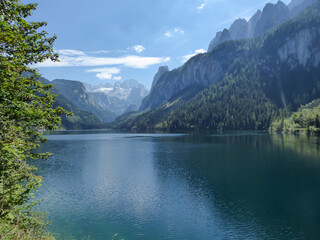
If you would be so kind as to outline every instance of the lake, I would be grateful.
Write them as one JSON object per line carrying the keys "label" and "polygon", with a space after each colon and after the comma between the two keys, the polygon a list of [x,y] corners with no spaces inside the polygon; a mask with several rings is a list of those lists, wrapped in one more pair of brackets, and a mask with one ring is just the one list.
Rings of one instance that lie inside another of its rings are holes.
{"label": "lake", "polygon": [[36,162],[39,172],[44,178],[44,183],[35,197],[44,201],[38,207],[43,211],[50,213],[49,219],[52,223],[48,228],[57,239],[124,239],[128,240],[143,239],[275,239],[320,239],[320,138],[271,135],[260,133],[238,133],[205,135],[193,134],[131,134],[103,132],[83,132],[66,134],[48,135],[49,141],[41,147],[41,151],[48,151],[54,154],[49,160]]}

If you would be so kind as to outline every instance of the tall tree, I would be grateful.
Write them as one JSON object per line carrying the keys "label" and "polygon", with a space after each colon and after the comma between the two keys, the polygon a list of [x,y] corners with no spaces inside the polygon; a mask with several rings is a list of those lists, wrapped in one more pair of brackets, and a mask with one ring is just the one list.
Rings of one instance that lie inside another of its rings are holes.
{"label": "tall tree", "polygon": [[35,167],[28,165],[28,159],[43,159],[48,157],[49,153],[35,153],[34,151],[42,143],[46,141],[39,131],[43,129],[54,130],[61,122],[59,115],[69,114],[61,108],[52,109],[55,96],[50,93],[51,85],[44,85],[38,81],[39,75],[33,65],[47,60],[58,61],[58,55],[53,52],[53,46],[56,36],[48,37],[48,33],[39,29],[47,24],[46,22],[31,22],[26,20],[36,8],[38,4],[23,4],[18,0],[0,0],[0,238],[6,234],[10,234],[14,231],[7,228],[8,232],[1,232],[1,224],[10,224],[24,233],[36,234],[41,223],[34,216],[29,199],[42,181],[41,177],[34,174]]}

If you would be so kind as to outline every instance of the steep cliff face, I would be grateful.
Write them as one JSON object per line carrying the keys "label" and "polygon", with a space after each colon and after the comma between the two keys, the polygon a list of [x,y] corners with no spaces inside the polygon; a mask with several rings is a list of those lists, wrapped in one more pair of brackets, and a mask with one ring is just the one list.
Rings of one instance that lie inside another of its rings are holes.
{"label": "steep cliff face", "polygon": [[208,52],[215,48],[217,46],[221,43],[220,39],[222,34],[222,31],[218,31],[220,32],[217,32],[215,36],[211,41],[208,48]]}
{"label": "steep cliff face", "polygon": [[234,21],[234,23],[230,26],[229,30],[230,34],[232,37],[232,39],[244,39],[249,37],[248,34],[248,23],[246,19],[241,19],[241,18]]}
{"label": "steep cliff face", "polygon": [[[242,31],[241,30],[240,28],[238,29],[239,26],[235,25],[233,25],[233,27],[231,30],[225,29],[221,32],[219,32],[217,33],[215,38],[211,41],[209,46],[208,51],[210,51],[222,43],[232,40],[237,40],[242,38],[241,34],[237,34]],[[244,31],[244,35],[246,35],[248,31],[245,29]],[[237,37],[237,38],[232,35],[231,32],[232,31]],[[244,36],[243,38],[245,38]],[[247,24],[246,25],[247,27]]]}
{"label": "steep cliff face", "polygon": [[[276,31],[265,36],[251,40],[231,41],[221,44],[212,51],[205,54],[200,54],[192,58],[180,68],[160,74],[153,83],[153,87],[149,95],[143,101],[140,110],[153,109],[163,104],[172,100],[177,96],[181,96],[195,86],[205,88],[221,80],[228,70],[230,66],[237,58],[250,57],[257,58],[260,66],[268,76],[273,77],[278,69],[277,66],[283,64],[292,68],[299,66],[306,67],[318,67],[320,60],[320,34],[319,30],[320,24],[318,19],[319,13],[318,8],[315,12],[316,16],[311,16],[312,20],[308,19],[311,11],[298,18],[294,21],[292,20],[285,24]],[[282,7],[284,5],[277,3]],[[265,11],[269,12],[270,9]]]}
{"label": "steep cliff face", "polygon": [[158,81],[162,76],[164,74],[168,72],[169,72],[169,70],[168,66],[161,66],[158,71],[154,77],[152,84],[151,91],[154,87],[158,82]]}
{"label": "steep cliff face", "polygon": [[116,82],[113,87],[104,88],[106,87],[97,88],[89,92],[90,95],[92,95],[96,103],[104,109],[113,112],[118,115],[125,113],[129,107],[132,109],[134,105],[138,110],[140,106],[143,98],[148,95],[149,91],[141,84],[136,80],[131,79],[121,82]]}
{"label": "steep cliff face", "polygon": [[299,64],[305,67],[308,65],[309,66],[317,67],[320,62],[320,37],[319,39],[320,33],[320,27],[313,27],[308,29],[305,29],[297,33],[291,38],[286,41],[278,50],[278,55],[281,62],[288,62],[291,68],[297,67]]}
{"label": "steep cliff face", "polygon": [[318,0],[292,0],[291,3],[288,4],[288,6],[290,10],[292,15],[295,16],[302,12],[305,9],[309,6],[316,2]]}
{"label": "steep cliff face", "polygon": [[164,103],[175,96],[182,96],[187,93],[191,98],[192,96],[190,92],[194,90],[192,88],[202,89],[201,88],[207,87],[220,80],[223,75],[227,70],[235,58],[249,53],[243,49],[241,50],[235,45],[229,46],[220,45],[222,46],[213,53],[204,54],[200,54],[192,58],[183,66],[177,69],[163,73],[159,79],[155,78],[156,81],[153,83],[153,87],[149,95],[143,99],[140,110],[144,110],[148,108],[152,109]]}
{"label": "steep cliff face", "polygon": [[261,18],[262,12],[261,10],[258,10],[248,22],[248,38],[250,38],[254,37],[254,33],[258,22]]}
{"label": "steep cliff face", "polygon": [[[265,130],[269,128],[272,118],[279,116],[279,109],[294,110],[320,97],[320,0],[318,2],[293,19],[283,24],[265,35],[250,40],[230,41],[221,44],[209,53],[196,56],[188,61],[183,67],[163,74],[157,81],[148,101],[143,104],[151,109],[122,117],[117,123],[120,129],[146,129],[150,128],[173,129],[239,130]],[[191,89],[195,89],[195,84],[205,86],[210,85],[190,99],[185,101],[175,97]]]}
{"label": "steep cliff face", "polygon": [[100,104],[96,102],[94,97],[87,91],[83,83],[77,81],[73,81],[61,79],[57,79],[52,81],[54,87],[60,94],[66,98],[79,109],[93,114],[99,118],[103,122],[110,122],[114,120],[117,116],[116,114],[106,109]]}
{"label": "steep cliff face", "polygon": [[264,33],[265,33],[275,27],[278,26],[286,21],[291,17],[289,8],[282,2],[280,1],[276,4],[272,4],[268,3],[264,8],[263,10],[260,18],[256,25],[254,32],[254,36],[258,36]]}
{"label": "steep cliff face", "polygon": [[96,86],[94,87],[87,84],[86,87],[82,82],[58,79],[52,81],[57,91],[81,110],[86,111],[95,115],[103,122],[111,122],[118,116],[126,112],[129,107],[138,109],[140,106],[143,98],[148,95],[149,91],[141,84],[136,80],[131,79],[121,82],[116,82],[114,86],[105,84],[106,85]]}
{"label": "steep cliff face", "polygon": [[251,31],[251,26],[255,25],[256,23],[252,22],[254,21],[253,19],[251,22],[247,22],[246,19],[240,19],[242,18],[238,19],[233,23],[229,29],[225,29],[221,32],[217,32],[215,38],[211,41],[209,46],[208,51],[210,51],[215,47],[224,42],[232,40],[246,39],[251,37],[254,35],[251,35],[252,29]]}
{"label": "steep cliff face", "polygon": [[[50,91],[54,94],[57,95],[53,104],[53,108],[61,107],[68,111],[73,113],[75,115],[72,117],[66,116],[62,116],[62,122],[60,127],[70,130],[75,129],[93,129],[100,128],[102,123],[101,119],[89,112],[81,110],[57,90],[57,88],[55,88]],[[39,81],[45,84],[51,84],[53,83],[46,79],[41,77]]]}
{"label": "steep cliff face", "polygon": [[70,101],[81,109],[87,111],[90,107],[90,106],[94,104],[94,100],[93,97],[88,94],[84,86],[81,82],[61,79],[57,79],[52,81],[52,83],[57,90]]}
{"label": "steep cliff face", "polygon": [[[302,11],[317,1],[318,0],[294,0],[287,6],[281,1],[279,1],[275,4],[267,3],[262,12],[260,10],[255,14],[252,17],[248,22],[244,19],[238,19],[231,25],[229,29],[225,29],[224,32],[218,32],[209,45],[208,50],[209,51],[213,50],[216,46],[226,41],[232,40],[247,39],[255,37],[263,34],[276,27],[299,14]],[[228,31],[229,35],[225,32]]]}

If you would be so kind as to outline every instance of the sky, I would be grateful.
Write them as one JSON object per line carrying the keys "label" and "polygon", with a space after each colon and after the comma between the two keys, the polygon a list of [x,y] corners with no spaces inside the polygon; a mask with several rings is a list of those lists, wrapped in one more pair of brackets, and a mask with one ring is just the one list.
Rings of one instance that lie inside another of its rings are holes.
{"label": "sky", "polygon": [[[45,21],[49,23],[44,29],[51,35],[56,34],[58,37],[53,48],[60,56],[60,62],[56,63],[48,61],[36,66],[44,77],[50,80],[59,79],[77,80],[95,85],[130,79],[135,79],[144,84],[149,89],[153,79],[160,66],[167,65],[170,70],[182,66],[185,61],[196,54],[206,52],[209,44],[216,32],[229,27],[235,19],[240,18],[249,19],[258,9],[262,9],[267,2],[276,3],[276,0],[178,0],[55,0],[38,0],[38,8],[28,20],[33,21]],[[35,2],[35,0],[23,0],[24,3]],[[288,4],[291,0],[286,0],[282,2]]]}

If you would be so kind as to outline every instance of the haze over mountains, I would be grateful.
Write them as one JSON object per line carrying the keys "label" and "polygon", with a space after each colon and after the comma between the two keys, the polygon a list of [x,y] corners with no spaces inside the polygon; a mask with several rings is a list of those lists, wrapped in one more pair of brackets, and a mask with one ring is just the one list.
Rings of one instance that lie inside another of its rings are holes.
{"label": "haze over mountains", "polygon": [[287,5],[280,1],[275,4],[266,4],[262,11],[258,11],[249,21],[242,19],[236,20],[229,28],[217,33],[210,43],[207,53],[197,55],[190,59],[181,67],[170,71],[167,66],[160,67],[154,78],[150,92],[136,80],[131,80],[94,86],[75,81],[57,79],[52,81],[58,94],[62,97],[64,103],[68,101],[69,109],[75,109],[79,117],[63,118],[64,122],[71,128],[96,127],[100,124],[115,121],[116,127],[124,129],[140,129],[159,128],[164,129],[197,128],[225,130],[241,129],[245,130],[266,129],[270,126],[272,119],[276,118],[283,111],[295,111],[302,105],[320,97],[320,1],[314,0],[294,0]]}
{"label": "haze over mountains", "polygon": [[[73,128],[90,128],[90,126],[99,127],[99,124],[108,123],[114,121],[116,117],[128,111],[135,111],[139,109],[142,100],[150,91],[136,80],[133,79],[117,82],[113,85],[109,83],[93,86],[77,81],[61,79],[56,79],[51,82],[43,78],[40,80],[47,84],[54,84],[54,93],[58,95],[55,106],[61,106],[70,111],[75,112],[75,117],[64,117],[62,123],[64,127]],[[85,116],[87,120],[83,119]]]}
{"label": "haze over mountains", "polygon": [[242,18],[237,19],[230,27],[229,29],[225,29],[222,31],[217,32],[215,38],[211,41],[207,51],[211,51],[213,48],[226,41],[243,39],[247,39],[255,37],[265,33],[270,30],[276,27],[299,14],[300,12],[313,3],[317,0],[293,0],[290,4],[286,5],[281,1],[275,4],[268,3],[263,9],[258,11],[247,21],[246,19]]}
{"label": "haze over mountains", "polygon": [[87,85],[87,88],[82,82],[58,79],[51,82],[59,92],[81,109],[93,113],[97,116],[104,122],[110,122],[114,120],[114,116],[118,116],[126,112],[129,107],[132,108],[139,109],[142,99],[150,92],[141,84],[135,80],[128,80],[121,82],[116,82],[113,86],[109,84],[102,86],[92,87]]}
{"label": "haze over mountains", "polygon": [[[201,54],[191,59],[181,67],[172,71],[165,71],[166,67],[161,67],[154,80],[152,86],[149,96],[144,99],[140,110],[144,110],[148,108],[152,109],[164,103],[176,95],[181,95],[181,92],[195,84],[199,89],[203,89],[220,80],[234,59],[233,52],[226,51],[225,55],[219,56],[217,52],[212,58],[206,57],[211,54]],[[212,51],[217,46],[228,41],[242,39],[249,39],[255,36],[260,35],[278,26],[282,23],[298,14],[304,9],[317,0],[307,0],[303,1],[297,0],[293,0],[287,7],[281,0],[276,4],[267,4],[262,11],[259,10],[248,22],[244,19],[239,19],[234,22],[228,30],[226,29],[222,32],[218,32],[216,37],[212,40],[209,46],[208,52]],[[300,43],[306,47],[306,44]],[[189,90],[193,91],[193,88]]]}
{"label": "haze over mountains", "polygon": [[287,6],[280,1],[276,4],[267,4],[263,10],[258,12],[247,22],[243,20],[237,20],[228,30],[226,29],[211,42],[208,53],[198,55],[192,58],[181,67],[170,71],[165,67],[161,67],[156,75],[149,95],[143,101],[139,113],[119,119],[118,128],[138,129],[151,128],[178,129],[182,128],[237,129],[267,129],[270,125],[272,119],[278,116],[280,111],[294,111],[301,105],[320,97],[320,72],[319,68],[320,60],[320,1],[298,1],[294,0]]}

